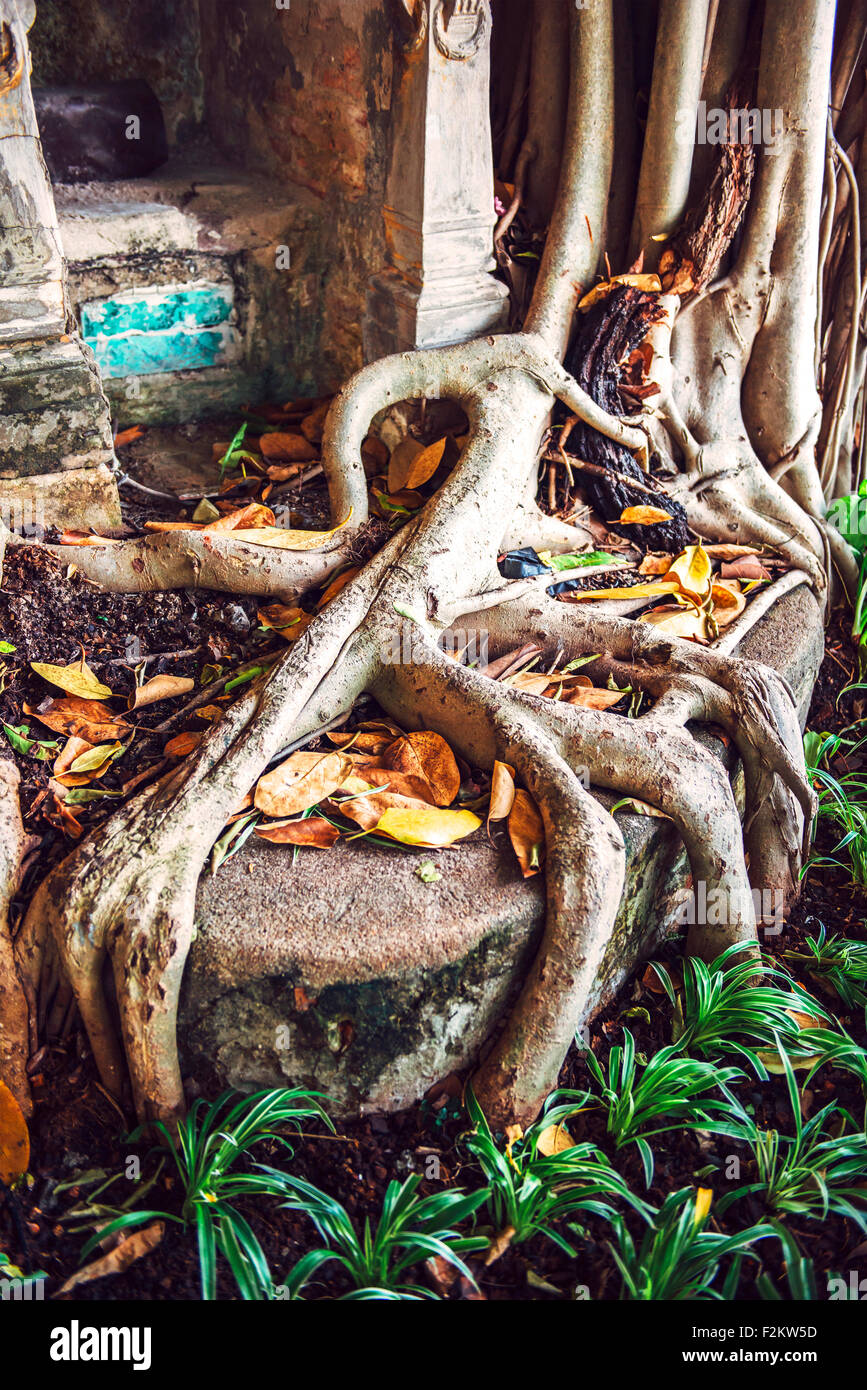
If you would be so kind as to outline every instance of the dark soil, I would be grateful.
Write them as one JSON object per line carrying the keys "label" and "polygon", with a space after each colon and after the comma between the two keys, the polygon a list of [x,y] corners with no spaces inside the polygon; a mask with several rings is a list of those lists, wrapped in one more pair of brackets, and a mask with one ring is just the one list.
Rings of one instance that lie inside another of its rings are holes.
{"label": "dark soil", "polygon": [[[60,663],[76,660],[83,644],[91,668],[120,696],[133,690],[136,660],[153,653],[190,652],[156,657],[145,671],[198,676],[206,662],[231,669],[274,645],[273,634],[257,632],[255,602],[191,593],[121,597],[102,594],[80,578],[65,579],[60,566],[35,550],[12,550],[7,557],[0,601],[0,635],[14,645],[0,702],[0,717],[8,724],[38,726],[21,708],[44,699],[47,686],[25,665],[32,660]],[[147,1148],[126,1139],[132,1123],[99,1084],[84,1037],[73,1027],[64,1042],[46,1049],[34,1080],[31,1177],[0,1205],[0,1249],[25,1268],[46,1271],[51,1293],[76,1269],[93,1214],[83,1211],[94,1184],[68,1185],[95,1168],[119,1176],[100,1200],[117,1204],[128,1198],[127,1157],[140,1154],[144,1178],[153,1173],[157,1162]],[[402,1113],[359,1120],[334,1137],[315,1123],[296,1141],[292,1169],[343,1201],[357,1223],[377,1218],[388,1181],[428,1171],[431,1158],[439,1162],[439,1180],[425,1180],[422,1191],[437,1191],[443,1183],[475,1188],[481,1176],[460,1143],[466,1125],[457,1078],[450,1078],[417,1107]],[[609,1228],[592,1216],[575,1260],[541,1236],[509,1249],[493,1265],[472,1264],[481,1293],[460,1277],[438,1291],[453,1299],[526,1300],[572,1298],[580,1285],[596,1300],[617,1298],[621,1280],[606,1245]],[[597,1142],[637,1192],[656,1205],[682,1186],[720,1186],[719,1168],[736,1148],[732,1141],[680,1130],[654,1138],[655,1176],[648,1192],[635,1146],[616,1151],[597,1117],[589,1113],[576,1137]],[[102,1279],[75,1291],[81,1300],[192,1300],[200,1298],[195,1238],[170,1225],[160,1247],[120,1275]],[[863,937],[864,900],[843,871],[825,868],[807,874],[804,893],[780,937],[768,939],[769,952],[779,957],[823,923],[829,931]],[[649,1055],[670,1040],[671,1013],[665,997],[643,972],[629,982],[591,1030],[591,1047],[602,1062],[621,1036],[626,1014],[639,1051]],[[809,727],[834,731],[862,715],[860,691],[837,698],[854,673],[855,661],[844,614],[837,614],[828,634],[827,653],[813,701]],[[310,1222],[267,1198],[239,1203],[262,1243],[277,1283],[317,1239]],[[842,1270],[867,1274],[867,1245],[854,1224],[834,1217],[824,1222],[790,1222],[819,1276]],[[41,841],[16,909],[54,858],[69,848],[70,840],[43,816],[50,764],[19,756],[28,827]],[[139,733],[104,785],[118,787],[159,759],[165,735],[150,732],[184,702],[175,699],[132,716]],[[792,1129],[783,1078],[742,1084],[739,1095],[766,1125]],[[857,1116],[864,1108],[858,1084],[844,1072],[825,1068],[804,1098],[808,1110],[835,1098]],[[178,1211],[178,1185],[165,1167],[146,1200],[149,1207]],[[306,1291],[310,1299],[338,1297],[348,1286],[333,1264]],[[728,1211],[720,1228],[738,1231],[763,1215],[749,1199]],[[586,1063],[574,1048],[562,1068],[562,1085],[587,1085]],[[75,809],[86,831],[118,803],[108,799]],[[864,1017],[839,1015],[839,1001],[826,1000],[858,1042],[864,1044]],[[761,1245],[767,1269],[776,1277],[782,1269],[777,1241]],[[755,1265],[746,1262],[738,1297],[755,1298]],[[255,1157],[284,1164],[285,1149],[267,1142]],[[238,1292],[223,1268],[218,1296],[235,1299]],[[834,844],[833,832],[822,826],[817,848],[826,854]],[[660,955],[676,968],[681,948],[673,942]],[[139,658],[129,659],[127,643],[134,636],[141,644]]]}

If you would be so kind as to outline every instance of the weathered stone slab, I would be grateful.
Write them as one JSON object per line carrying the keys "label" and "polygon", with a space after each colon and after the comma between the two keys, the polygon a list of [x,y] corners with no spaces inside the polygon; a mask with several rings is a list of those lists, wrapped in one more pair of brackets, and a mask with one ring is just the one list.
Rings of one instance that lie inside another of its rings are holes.
{"label": "weathered stone slab", "polygon": [[39,537],[49,525],[61,529],[93,530],[100,535],[110,536],[121,533],[122,521],[118,492],[114,476],[106,466],[98,466],[0,480],[0,518],[9,529],[19,535]]}
{"label": "weathered stone slab", "polygon": [[[179,1031],[185,1074],[209,1089],[304,1082],[326,1091],[340,1112],[400,1108],[418,1098],[437,1078],[471,1063],[514,994],[538,944],[544,918],[543,884],[539,878],[522,879],[507,844],[494,847],[482,837],[438,854],[379,850],[361,842],[322,854],[302,851],[293,867],[287,848],[253,840],[214,877],[204,875],[199,885],[196,940],[189,959],[182,998]],[[688,883],[688,865],[677,833],[667,821],[619,814],[627,848],[627,886],[616,927],[597,980],[590,1012],[611,998],[632,968],[678,925]],[[803,719],[822,654],[822,623],[813,596],[803,587],[785,596],[744,641],[745,654],[777,666],[794,686]],[[434,857],[441,879],[426,885],[414,874],[419,862]],[[720,740],[702,735],[721,757],[728,756]]]}
{"label": "weathered stone slab", "polygon": [[93,355],[77,338],[71,337],[33,345],[0,345],[0,478],[20,477],[109,464],[113,458],[111,428],[107,405]]}

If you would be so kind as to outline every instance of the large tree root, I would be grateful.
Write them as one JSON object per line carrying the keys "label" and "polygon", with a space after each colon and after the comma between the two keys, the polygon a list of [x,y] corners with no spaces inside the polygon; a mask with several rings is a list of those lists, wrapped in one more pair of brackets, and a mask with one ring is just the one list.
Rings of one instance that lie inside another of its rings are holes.
{"label": "large tree root", "polygon": [[[345,712],[363,689],[409,725],[437,728],[467,757],[488,766],[495,755],[513,764],[538,802],[547,833],[547,915],[542,943],[515,1007],[475,1076],[477,1091],[495,1122],[530,1118],[555,1079],[612,932],[623,882],[624,852],[619,829],[575,773],[586,766],[594,786],[651,802],[670,816],[682,836],[694,879],[716,893],[723,907],[717,922],[695,923],[687,948],[711,958],[726,944],[757,939],[750,887],[794,896],[813,807],[791,690],[772,671],[719,650],[662,638],[648,626],[531,593],[490,606],[501,542],[573,546],[586,536],[541,513],[531,496],[541,436],[556,398],[577,416],[600,456],[627,449],[641,470],[658,454],[665,482],[700,535],[758,541],[787,556],[825,600],[830,547],[813,447],[818,426],[813,306],[825,147],[809,133],[828,77],[814,71],[831,52],[828,0],[805,0],[790,93],[787,0],[767,0],[759,80],[762,105],[785,107],[785,129],[775,158],[758,157],[742,243],[727,280],[699,288],[684,310],[677,294],[664,297],[649,341],[658,395],[636,419],[614,413],[611,383],[575,365],[588,390],[560,365],[578,297],[593,281],[602,247],[612,178],[615,83],[613,7],[609,0],[570,13],[571,77],[561,188],[524,333],[386,359],[364,369],[337,395],[326,424],[322,451],[334,524],[352,521],[327,551],[299,557],[193,533],[68,554],[84,573],[109,587],[154,588],[176,584],[295,596],[341,564],[369,505],[360,448],[374,414],[401,400],[450,396],[467,412],[470,433],[459,462],[438,493],[313,622],[275,667],[213,726],[186,763],[124,807],[56,868],[37,892],[16,944],[30,990],[43,981],[44,1013],[63,1014],[71,986],[105,1083],[119,1092],[128,1066],[138,1115],[177,1116],[184,1107],[175,1036],[178,992],[192,931],[196,884],[209,850],[238,802],[280,750]],[[588,670],[646,693],[651,707],[634,720],[525,695],[446,659],[436,639],[460,615],[504,650],[529,638],[598,660]],[[662,0],[649,129],[673,130],[680,106],[696,104],[705,68],[726,86],[738,62],[736,24],[705,25],[713,6]],[[692,145],[671,149],[645,141],[633,237],[649,262],[659,249],[650,238],[676,227],[684,212],[692,171]],[[741,755],[746,791],[744,828],[723,765],[692,737],[691,723],[720,725]],[[390,665],[397,626],[410,620],[415,630],[413,665]],[[726,254],[737,219],[727,207],[715,221],[714,269]],[[113,964],[121,1027],[120,1040],[100,980],[106,956]],[[684,21],[688,35],[682,62],[667,42]],[[836,541],[835,562],[851,573],[851,559]]]}

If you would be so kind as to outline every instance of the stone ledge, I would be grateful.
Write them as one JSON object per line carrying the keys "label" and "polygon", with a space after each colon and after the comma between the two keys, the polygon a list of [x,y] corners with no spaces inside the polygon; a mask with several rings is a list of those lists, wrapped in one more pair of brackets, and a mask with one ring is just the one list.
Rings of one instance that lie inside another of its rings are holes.
{"label": "stone ledge", "polygon": [[[539,940],[545,910],[542,878],[523,880],[500,830],[496,849],[482,836],[432,857],[443,877],[424,885],[413,872],[425,855],[381,850],[362,843],[334,848],[327,857],[302,852],[293,868],[287,850],[254,839],[214,877],[206,874],[200,882],[197,909],[198,934],[187,965],[178,1026],[185,1074],[207,1089],[309,1083],[329,1093],[336,1113],[400,1108],[416,1100],[440,1076],[469,1065],[514,995]],[[623,814],[617,818],[627,843],[627,886],[615,930],[598,977],[590,1012],[609,1000],[629,973],[676,925],[689,870],[680,840],[670,822]],[[792,682],[804,717],[822,652],[822,620],[812,595],[804,587],[785,596],[744,641],[744,654],[756,659],[759,652]],[[709,745],[726,757],[721,741],[703,733]]]}

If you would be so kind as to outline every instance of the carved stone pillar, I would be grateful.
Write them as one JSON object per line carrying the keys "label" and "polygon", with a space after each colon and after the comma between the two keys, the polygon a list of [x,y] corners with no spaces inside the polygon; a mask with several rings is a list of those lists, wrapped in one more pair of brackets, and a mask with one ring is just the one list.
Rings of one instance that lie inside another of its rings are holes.
{"label": "carved stone pillar", "polygon": [[508,317],[507,286],[493,278],[492,231],[495,222],[489,108],[489,53],[491,16],[489,0],[413,0],[405,6],[415,17],[415,33],[405,46],[403,69],[396,75],[390,164],[384,208],[386,267],[370,281],[364,328],[364,352],[368,362],[391,352],[462,341],[504,325]]}
{"label": "carved stone pillar", "polygon": [[116,528],[121,523],[115,482],[107,467],[113,458],[110,415],[93,356],[71,329],[65,295],[64,266],[52,191],[41,151],[30,86],[30,56],[26,38],[35,14],[34,0],[0,0],[0,517],[12,530],[37,531],[50,524]]}

